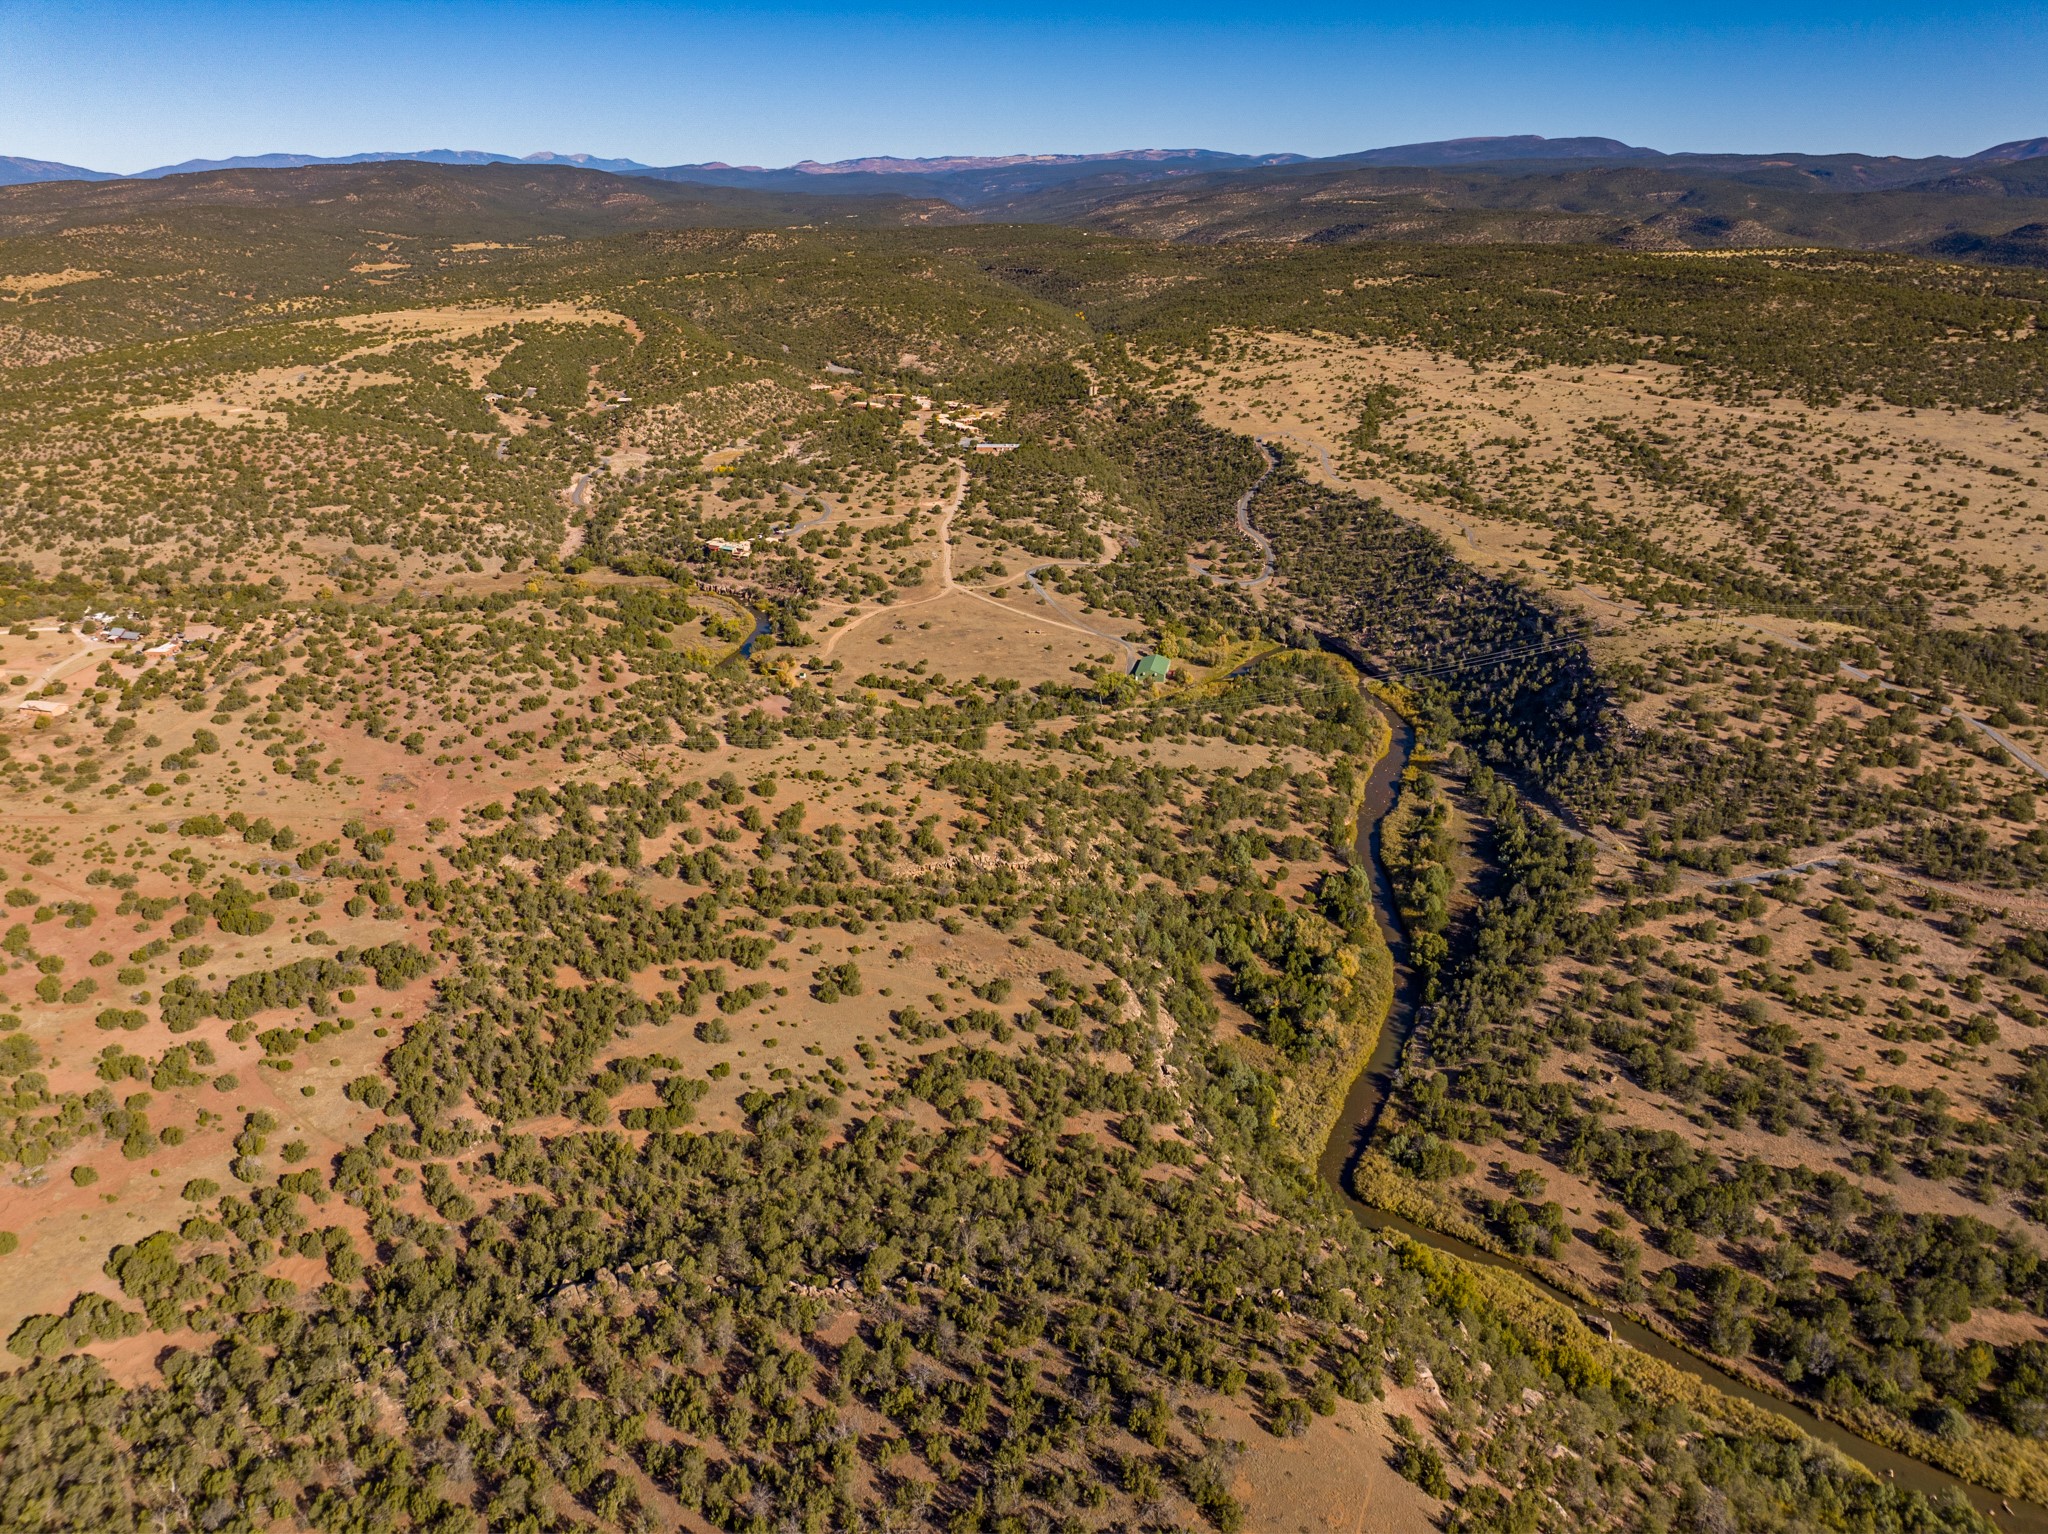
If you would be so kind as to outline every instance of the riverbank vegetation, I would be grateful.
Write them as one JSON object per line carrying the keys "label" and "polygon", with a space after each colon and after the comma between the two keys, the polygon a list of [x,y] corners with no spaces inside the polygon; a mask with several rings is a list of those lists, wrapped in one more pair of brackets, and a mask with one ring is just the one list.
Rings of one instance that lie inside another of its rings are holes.
{"label": "riverbank vegetation", "polygon": [[[1846,382],[1935,406],[2028,405],[2035,343],[1973,366],[2031,293],[2024,277],[1872,263],[1700,268],[1582,252],[1518,253],[1485,297],[1464,255],[1161,250],[1044,231],[708,231],[497,245],[363,230],[337,270],[331,232],[268,256],[260,301],[174,301],[142,227],[89,234],[131,298],[61,288],[10,315],[39,359],[0,369],[6,507],[0,1061],[10,1373],[0,1385],[0,1522],[9,1527],[1088,1530],[1248,1526],[1281,1492],[1239,1474],[1244,1439],[1307,1440],[1458,1528],[1981,1529],[1975,1513],[1864,1477],[1818,1446],[1610,1347],[1527,1293],[1356,1226],[1312,1172],[1335,1109],[1387,1010],[1393,974],[1353,849],[1365,779],[1388,737],[1356,668],[1395,676],[1424,746],[1389,861],[1435,990],[1373,1164],[1434,1206],[1844,1413],[1872,1402],[1954,1461],[2034,1428],[2038,1343],[1972,1321],[2034,1315],[2040,1286],[2009,1220],[2033,1220],[2040,841],[2015,773],[1933,694],[2033,729],[2035,639],[1917,625],[1789,643],[1720,637],[1613,654],[1601,624],[1540,579],[1480,569],[1427,522],[1337,482],[1291,445],[1250,503],[1279,577],[1254,589],[1215,559],[1267,457],[1176,370],[1223,366],[1246,323],[1416,338],[1467,365],[1502,355],[1502,304],[1538,363],[1661,358],[1703,390],[1817,389],[1820,336],[1862,305],[1899,360]],[[1840,866],[1724,889],[1724,877],[1844,839]],[[1757,294],[1795,297],[1808,321],[1758,336]],[[1584,324],[1598,280],[1620,294],[1606,339]],[[1847,1168],[1766,1149],[1821,1136]],[[1956,1073],[1940,1101],[1905,1079],[1930,1065]],[[1921,1202],[1872,1198],[1890,1169]]]}
{"label": "riverbank vegetation", "polygon": [[[1411,679],[1446,710],[1439,737],[1460,739],[1396,823],[1389,865],[1436,990],[1368,1168],[1376,1198],[1514,1256],[1874,1435],[1991,1485],[2048,1494],[2027,1404],[2043,1321],[2029,1281],[2043,1239],[2024,1096],[2041,1018],[2028,979],[2044,871],[2033,759],[2039,633],[2001,620],[2014,589],[2039,577],[2010,541],[1980,563],[1959,551],[2029,533],[2038,418],[1976,422],[1941,443],[1883,411],[1856,437],[1810,404],[1726,407],[1646,370],[1601,385],[1608,421],[1575,437],[1581,465],[1616,476],[1617,493],[1582,496],[1573,465],[1535,457],[1564,445],[1572,380],[1495,371],[1462,386],[1416,365],[1406,394],[1376,384],[1352,395],[1358,423],[1343,464],[1307,460],[1306,481],[1321,506],[1343,506],[1353,481],[1377,485],[1493,564],[1496,582],[1557,614],[1498,670],[1559,664],[1590,676],[1593,730],[1569,706],[1514,714],[1499,695],[1464,696],[1450,671]],[[1317,444],[1337,434],[1307,413],[1335,372],[1284,373],[1295,351],[1254,338],[1194,388],[1206,416]],[[1491,880],[1468,928],[1442,927],[1434,804],[1471,817]],[[1934,524],[1956,560],[1903,538],[1879,556],[1864,531],[1878,508],[1912,509],[1930,492],[1963,521]],[[1716,518],[1753,516],[1768,484],[1777,525],[1766,541],[1716,541]],[[1723,574],[1680,587],[1644,577],[1712,544]],[[1426,669],[1384,645],[1375,656],[1389,671]],[[1354,610],[1351,631],[1363,640],[1381,614]],[[1992,501],[1969,534],[1980,476]],[[1497,417],[1515,436],[1479,441]]]}

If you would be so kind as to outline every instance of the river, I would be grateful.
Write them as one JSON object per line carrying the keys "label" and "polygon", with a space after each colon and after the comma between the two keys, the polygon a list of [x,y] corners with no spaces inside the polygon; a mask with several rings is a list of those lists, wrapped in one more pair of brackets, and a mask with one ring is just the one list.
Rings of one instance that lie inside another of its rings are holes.
{"label": "river", "polygon": [[1865,1438],[1798,1405],[1761,1390],[1663,1338],[1630,1317],[1586,1304],[1557,1288],[1520,1263],[1368,1205],[1353,1193],[1351,1169],[1370,1142],[1396,1081],[1404,1048],[1418,1021],[1419,982],[1408,961],[1408,952],[1381,846],[1381,830],[1414,747],[1414,732],[1407,722],[1379,704],[1393,732],[1389,749],[1373,771],[1360,809],[1354,857],[1369,873],[1376,915],[1393,956],[1395,987],[1389,1014],[1373,1052],[1348,1093],[1343,1111],[1319,1161],[1320,1176],[1341,1195],[1353,1216],[1368,1229],[1396,1232],[1422,1245],[1486,1267],[1510,1272],[1627,1344],[1668,1363],[1730,1395],[1765,1407],[1880,1476],[1930,1495],[1958,1491],[2003,1529],[2048,1534],[2048,1510],[1974,1486],[1932,1465]]}

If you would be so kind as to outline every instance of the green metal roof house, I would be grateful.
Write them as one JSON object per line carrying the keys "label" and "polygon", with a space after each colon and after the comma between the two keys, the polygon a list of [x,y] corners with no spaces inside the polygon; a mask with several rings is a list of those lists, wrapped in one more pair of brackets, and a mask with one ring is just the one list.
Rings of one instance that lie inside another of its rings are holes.
{"label": "green metal roof house", "polygon": [[1132,674],[1141,679],[1152,681],[1163,681],[1170,675],[1171,663],[1168,657],[1157,653],[1151,653],[1140,658],[1134,667]]}

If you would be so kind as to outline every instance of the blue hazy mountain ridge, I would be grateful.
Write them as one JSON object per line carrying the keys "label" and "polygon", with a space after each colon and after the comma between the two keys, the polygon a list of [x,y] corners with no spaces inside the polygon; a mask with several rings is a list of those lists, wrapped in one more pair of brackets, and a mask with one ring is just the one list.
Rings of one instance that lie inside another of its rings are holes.
{"label": "blue hazy mountain ridge", "polygon": [[532,164],[564,165],[618,174],[644,173],[656,169],[634,160],[577,153],[565,154],[546,152],[520,156],[480,150],[429,149],[405,151],[371,151],[339,156],[323,156],[283,152],[214,159],[194,159],[151,168],[127,176],[56,162],[0,155],[0,186],[62,181],[150,180],[177,175],[244,169],[296,169],[326,165],[349,165],[389,162],[412,162],[447,165]]}
{"label": "blue hazy mountain ridge", "polygon": [[939,198],[963,209],[972,209],[1082,182],[1109,188],[1188,177],[1312,165],[1320,162],[1292,153],[1250,155],[1198,149],[1147,149],[1076,155],[952,156],[917,159],[877,157],[827,163],[809,162],[777,168],[712,163],[680,165],[639,173],[652,178],[766,191],[902,194]]}
{"label": "blue hazy mountain ridge", "polygon": [[83,221],[117,221],[143,214],[173,217],[203,238],[221,240],[227,253],[278,232],[285,241],[332,239],[351,249],[366,227],[407,237],[459,241],[517,239],[539,234],[581,239],[659,228],[763,228],[805,225],[824,218],[852,227],[971,222],[974,217],[936,198],[836,194],[831,184],[793,193],[643,179],[571,164],[498,163],[442,164],[395,160],[345,164],[235,168],[161,177],[36,183],[0,187],[0,242],[50,235]]}
{"label": "blue hazy mountain ridge", "polygon": [[1484,164],[1520,160],[1584,160],[1617,161],[1658,160],[1667,158],[1664,152],[1603,137],[1546,138],[1540,135],[1514,135],[1506,136],[1481,136],[1389,146],[1330,157],[1330,162],[1410,166]]}
{"label": "blue hazy mountain ridge", "polygon": [[98,181],[120,179],[115,174],[83,168],[58,162],[11,156],[0,155],[0,186],[67,181]]}
{"label": "blue hazy mountain ridge", "polygon": [[1791,178],[1809,190],[1885,190],[1969,170],[1990,169],[2048,155],[2048,138],[2014,141],[1967,156],[1916,158],[1863,155],[1669,153],[1602,137],[1550,139],[1535,135],[1475,137],[1392,146],[1321,158],[1289,154],[1240,155],[1208,150],[1156,150],[1065,156],[943,157],[918,160],[877,158],[773,168],[712,163],[679,165],[636,173],[660,179],[776,191],[815,190],[826,177],[842,193],[872,192],[937,197],[964,209],[981,209],[1064,189],[1112,192],[1119,187],[1200,178],[1249,181],[1354,168],[1489,170],[1517,173],[1616,166],[1660,167],[1722,177],[1760,175]]}
{"label": "blue hazy mountain ridge", "polygon": [[132,179],[154,179],[172,175],[232,169],[293,169],[321,165],[344,165],[399,161],[449,165],[513,164],[561,164],[621,174],[641,173],[653,168],[629,159],[611,159],[584,154],[560,154],[548,152],[517,156],[489,151],[433,149],[414,151],[375,151],[332,157],[279,153],[236,157],[220,160],[191,160],[138,172]]}
{"label": "blue hazy mountain ridge", "polygon": [[279,169],[401,161],[451,165],[556,164],[614,173],[755,189],[795,191],[818,187],[821,178],[833,178],[836,192],[913,190],[966,205],[1083,179],[1110,176],[1138,182],[1220,172],[1315,166],[1478,167],[1543,164],[1652,164],[1722,173],[1775,169],[1801,170],[1824,182],[1861,189],[1912,184],[1965,168],[2007,165],[2048,156],[2048,136],[2010,141],[1967,156],[1907,158],[1861,154],[1812,155],[1794,151],[1763,154],[1672,153],[1604,137],[1546,138],[1538,134],[1472,137],[1387,146],[1320,158],[1290,153],[1246,154],[1200,149],[1138,149],[1085,154],[1025,154],[994,156],[872,157],[774,167],[707,162],[654,166],[628,158],[548,151],[519,156],[492,151],[443,149],[370,151],[334,157],[282,152],[214,159],[191,159],[123,175],[52,161],[0,155],[0,185],[72,180],[148,179],[232,169]]}
{"label": "blue hazy mountain ridge", "polygon": [[829,216],[867,223],[1053,223],[1140,239],[1182,242],[1602,243],[1642,249],[1744,248],[1785,243],[1907,253],[1995,264],[2048,266],[2048,137],[2014,140],[1962,157],[1671,154],[1609,138],[1548,139],[1527,134],[1400,145],[1327,158],[1163,148],[1082,154],[866,158],[772,168],[715,162],[662,167],[586,154],[434,150],[328,157],[276,154],[182,163],[126,178],[46,161],[0,160],[1,213],[9,233],[29,233],[90,208],[316,203],[336,177],[421,233],[477,232],[539,218],[566,234],[669,225],[769,226]]}

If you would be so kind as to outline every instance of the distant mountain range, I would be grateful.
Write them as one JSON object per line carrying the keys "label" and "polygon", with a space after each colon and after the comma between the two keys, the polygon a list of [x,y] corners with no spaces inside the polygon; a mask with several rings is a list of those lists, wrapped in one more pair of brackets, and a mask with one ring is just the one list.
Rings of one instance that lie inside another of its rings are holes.
{"label": "distant mountain range", "polygon": [[630,159],[547,152],[518,156],[479,150],[374,151],[331,157],[286,153],[182,161],[125,176],[57,162],[0,155],[0,185],[64,181],[144,180],[225,170],[284,169],[399,161],[449,165],[519,164],[553,165],[703,184],[795,191],[823,176],[838,179],[842,190],[905,191],[955,200],[941,185],[966,197],[1024,190],[1109,174],[1137,181],[1271,167],[1486,167],[1536,162],[1628,164],[1722,169],[1787,167],[1809,169],[1861,185],[1901,185],[1958,169],[2048,158],[2048,137],[2012,141],[1965,157],[1938,157],[1673,154],[1604,137],[1546,138],[1536,135],[1474,137],[1390,146],[1324,158],[1287,153],[1248,155],[1198,149],[1141,149],[1098,153],[906,158],[881,156],[770,167],[709,162],[658,167]]}
{"label": "distant mountain range", "polygon": [[111,174],[57,162],[10,156],[0,156],[0,185],[10,185],[70,181],[93,181],[119,179]]}
{"label": "distant mountain range", "polygon": [[90,209],[320,207],[335,199],[419,233],[545,227],[567,234],[669,226],[779,226],[828,219],[878,226],[1051,222],[1143,239],[1199,243],[1601,243],[1640,250],[1747,249],[1793,245],[1887,250],[1988,263],[2048,266],[2048,137],[2015,140],[1962,157],[1672,154],[1603,137],[1548,139],[1527,134],[1400,145],[1329,157],[1162,148],[1079,155],[876,157],[774,168],[713,163],[659,167],[587,155],[438,150],[327,157],[280,154],[185,162],[125,178],[46,161],[0,158],[0,234],[54,228]]}
{"label": "distant mountain range", "polygon": [[434,149],[414,151],[374,151],[334,157],[277,153],[212,160],[195,159],[145,170],[127,176],[59,163],[0,155],[0,186],[59,181],[151,180],[175,175],[246,169],[297,169],[311,166],[401,162],[453,165],[516,164],[567,165],[619,174],[636,174],[656,169],[629,159],[610,159],[584,154],[539,153],[522,157],[487,151]]}
{"label": "distant mountain range", "polygon": [[[1020,167],[1036,169],[1079,167],[1095,168],[1112,161],[1167,166],[1183,163],[1257,165],[1299,163],[1308,157],[1292,154],[1248,156],[1196,149],[1145,149],[1084,154],[1023,154],[1003,156],[949,156],[917,158],[878,156],[832,162],[801,161],[783,171],[809,175],[894,174],[938,174],[961,171],[982,171]],[[783,173],[757,166],[730,166],[718,161],[670,168],[676,171],[722,171],[751,174]]]}
{"label": "distant mountain range", "polygon": [[175,219],[180,229],[246,249],[283,234],[288,244],[312,235],[354,250],[365,230],[448,241],[520,241],[538,236],[589,237],[652,229],[789,227],[825,222],[849,228],[968,222],[970,216],[937,199],[839,194],[831,184],[790,193],[629,177],[576,165],[511,162],[453,163],[394,160],[299,166],[254,166],[155,177],[22,184],[0,187],[0,241],[51,234],[81,223],[110,223],[144,214]]}

